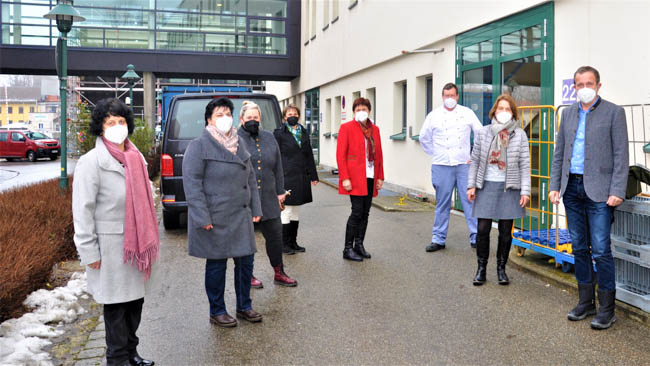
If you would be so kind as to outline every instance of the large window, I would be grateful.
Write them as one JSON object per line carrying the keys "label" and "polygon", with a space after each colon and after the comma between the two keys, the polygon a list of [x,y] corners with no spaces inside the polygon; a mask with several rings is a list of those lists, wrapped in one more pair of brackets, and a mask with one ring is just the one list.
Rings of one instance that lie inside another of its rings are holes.
{"label": "large window", "polygon": [[[286,56],[287,52],[287,13],[291,2],[286,0],[77,0],[73,4],[86,20],[75,24],[69,35],[69,47],[164,50],[216,53],[236,53]],[[2,17],[0,31],[2,44],[54,46],[58,35],[56,24],[42,17],[56,4],[56,0],[0,0]]]}

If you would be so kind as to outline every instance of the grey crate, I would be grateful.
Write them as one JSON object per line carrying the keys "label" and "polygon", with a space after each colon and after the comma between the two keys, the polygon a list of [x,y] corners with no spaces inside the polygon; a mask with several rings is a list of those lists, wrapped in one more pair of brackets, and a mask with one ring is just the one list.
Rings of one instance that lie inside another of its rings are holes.
{"label": "grey crate", "polygon": [[614,222],[611,229],[612,235],[621,237],[633,244],[642,245],[650,244],[650,199],[642,197],[635,197],[625,201],[614,211]]}
{"label": "grey crate", "polygon": [[639,265],[639,264],[615,257],[616,277],[616,284],[617,288],[616,297],[619,300],[637,307],[647,312],[650,312],[650,268]]}
{"label": "grey crate", "polygon": [[622,259],[632,263],[635,263],[641,266],[650,268],[650,244],[646,245],[640,245],[631,243],[620,237],[616,236],[611,236],[612,249],[612,253],[614,257]]}

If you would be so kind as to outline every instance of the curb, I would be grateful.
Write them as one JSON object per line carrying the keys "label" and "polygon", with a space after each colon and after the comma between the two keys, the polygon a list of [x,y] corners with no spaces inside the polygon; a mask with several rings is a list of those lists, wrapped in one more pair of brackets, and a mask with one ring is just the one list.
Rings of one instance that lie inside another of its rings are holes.
{"label": "curb", "polygon": [[[534,275],[556,286],[567,290],[574,294],[577,294],[577,283],[575,279],[567,279],[557,274],[552,271],[526,260],[522,257],[517,256],[516,252],[512,251],[509,257],[510,263],[514,268],[520,271]],[[650,328],[650,314],[642,310],[618,300],[616,300],[616,311],[618,316],[622,316],[628,319],[634,320]]]}

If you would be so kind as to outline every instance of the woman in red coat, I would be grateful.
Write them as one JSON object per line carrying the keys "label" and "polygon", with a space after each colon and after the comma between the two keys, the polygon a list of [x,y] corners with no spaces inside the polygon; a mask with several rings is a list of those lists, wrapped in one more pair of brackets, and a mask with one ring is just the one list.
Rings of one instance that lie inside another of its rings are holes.
{"label": "woman in red coat", "polygon": [[350,195],[352,210],[347,222],[343,258],[355,261],[362,261],[364,257],[368,260],[371,256],[365,249],[363,243],[368,223],[368,218],[373,196],[377,196],[378,190],[382,187],[384,179],[382,151],[379,128],[368,118],[371,107],[370,101],[365,98],[357,98],[353,104],[354,120],[345,123],[340,126],[337,144],[337,161],[339,173],[339,194]]}

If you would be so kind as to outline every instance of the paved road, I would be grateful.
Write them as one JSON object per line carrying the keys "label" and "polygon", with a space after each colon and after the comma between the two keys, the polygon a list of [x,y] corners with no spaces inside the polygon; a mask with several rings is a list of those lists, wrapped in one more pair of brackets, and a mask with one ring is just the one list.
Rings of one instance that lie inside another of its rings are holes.
{"label": "paved road", "polygon": [[[489,263],[488,284],[474,288],[471,283],[475,270],[475,257],[466,240],[467,234],[463,218],[453,215],[447,249],[443,252],[425,253],[424,246],[429,242],[432,213],[388,213],[372,208],[366,246],[374,257],[362,263],[350,263],[341,259],[343,230],[349,211],[349,199],[340,196],[331,188],[319,184],[315,189],[315,203],[304,207],[299,242],[308,248],[306,253],[285,257],[287,272],[299,279],[299,286],[293,289],[273,286],[271,268],[261,245],[256,256],[255,273],[265,284],[265,288],[253,292],[254,308],[265,315],[262,324],[241,323],[237,328],[223,329],[209,324],[207,300],[203,288],[204,261],[186,256],[186,235],[185,231],[163,232],[162,258],[158,267],[158,283],[147,297],[140,332],[140,353],[162,365],[260,364],[271,365],[297,364],[332,365],[384,364],[389,365],[422,364],[647,364],[650,359],[649,329],[631,320],[619,320],[611,330],[599,332],[591,330],[588,322],[568,322],[565,316],[576,297],[525,273],[509,270],[513,284],[507,287],[496,285],[494,259]],[[232,315],[236,309],[230,267],[228,271],[227,306]]]}
{"label": "paved road", "polygon": [[[19,186],[59,177],[60,173],[61,164],[60,160],[52,161],[48,159],[42,159],[33,163],[25,160],[9,162],[4,159],[0,159],[0,191]],[[76,160],[68,159],[68,174],[72,174]]]}

